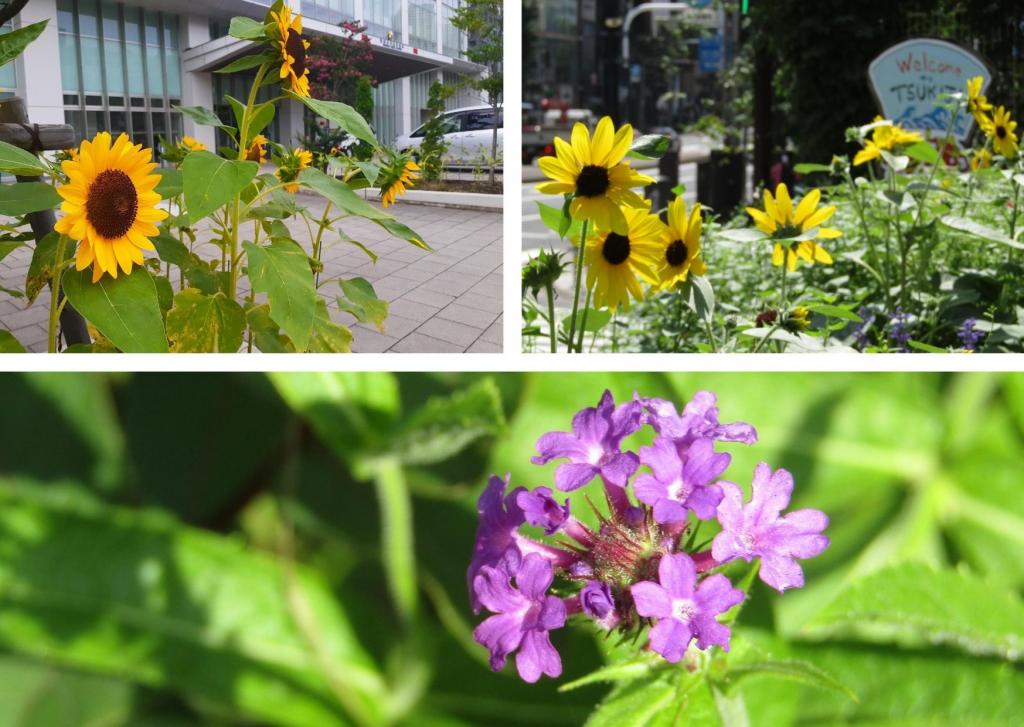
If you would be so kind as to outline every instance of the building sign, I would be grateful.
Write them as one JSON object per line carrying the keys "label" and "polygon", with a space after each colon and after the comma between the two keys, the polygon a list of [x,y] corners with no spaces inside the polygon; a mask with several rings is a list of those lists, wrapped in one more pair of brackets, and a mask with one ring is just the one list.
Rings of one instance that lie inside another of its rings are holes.
{"label": "building sign", "polygon": [[717,73],[722,69],[723,55],[723,40],[721,35],[706,37],[699,38],[698,55],[698,68],[701,73]]}
{"label": "building sign", "polygon": [[383,47],[390,48],[396,50],[404,50],[404,45],[401,41],[395,40],[393,31],[388,31],[386,37],[380,39],[380,45]]}
{"label": "building sign", "polygon": [[[936,106],[942,93],[966,93],[966,81],[977,76],[983,77],[982,92],[990,85],[991,74],[983,61],[968,50],[946,41],[923,38],[904,41],[883,52],[869,66],[869,79],[883,115],[909,129],[945,131],[949,124],[950,112]],[[961,113],[953,130],[954,137],[962,143],[972,128],[973,119],[970,113]]]}

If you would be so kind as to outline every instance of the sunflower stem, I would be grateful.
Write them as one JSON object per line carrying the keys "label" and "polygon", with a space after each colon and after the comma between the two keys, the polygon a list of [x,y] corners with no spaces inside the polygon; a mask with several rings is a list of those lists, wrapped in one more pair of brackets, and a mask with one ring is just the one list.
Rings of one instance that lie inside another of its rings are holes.
{"label": "sunflower stem", "polygon": [[557,353],[557,329],[555,316],[554,293],[554,289],[553,282],[546,282],[546,292],[548,308],[550,347],[550,353]]}
{"label": "sunflower stem", "polygon": [[66,235],[61,235],[59,239],[56,254],[53,277],[51,281],[51,296],[48,325],[48,353],[57,353],[57,324],[59,317],[59,302],[65,247],[67,239]]}
{"label": "sunflower stem", "polygon": [[591,303],[592,289],[588,287],[578,336],[577,347],[577,352],[583,353],[583,344],[587,321],[588,314]]}
{"label": "sunflower stem", "polygon": [[587,239],[589,220],[585,219],[582,222],[579,244],[575,264],[576,264],[573,304],[570,325],[570,329],[568,341],[568,350],[571,354],[575,339],[577,316],[579,304],[580,291],[582,284],[582,277],[584,253]]}
{"label": "sunflower stem", "polygon": [[322,240],[323,232],[329,225],[329,215],[332,205],[331,201],[327,201],[324,211],[318,223],[319,227],[313,243],[313,256],[318,265],[315,275],[315,285],[319,286],[320,272],[321,266]]}

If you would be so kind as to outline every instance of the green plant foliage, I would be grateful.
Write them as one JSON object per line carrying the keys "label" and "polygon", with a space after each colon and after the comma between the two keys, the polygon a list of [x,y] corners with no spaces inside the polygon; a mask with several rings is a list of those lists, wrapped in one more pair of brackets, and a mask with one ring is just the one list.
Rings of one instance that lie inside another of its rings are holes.
{"label": "green plant foliage", "polygon": [[168,351],[166,334],[153,278],[142,268],[129,275],[122,275],[115,279],[105,276],[95,283],[91,282],[92,270],[77,271],[71,268],[62,276],[62,287],[70,303],[89,320],[117,347],[127,353],[164,353]]}
{"label": "green plant foliage", "polygon": [[51,209],[60,204],[61,198],[50,184],[43,182],[23,182],[17,184],[4,187],[4,193],[0,198],[0,215],[15,216]]}
{"label": "green plant foliage", "polygon": [[190,223],[194,223],[218,209],[249,185],[259,170],[259,165],[254,162],[231,160],[225,159],[209,152],[198,151],[189,153],[181,165],[183,193]]}
{"label": "green plant foliage", "polygon": [[308,256],[292,241],[275,241],[266,246],[257,246],[247,241],[244,246],[248,256],[250,279],[255,291],[266,294],[270,302],[270,316],[288,335],[299,351],[307,349],[316,313],[317,293],[312,279],[309,275]]}
{"label": "green plant foliage", "polygon": [[0,35],[0,66],[4,66],[21,54],[28,45],[38,38],[45,29],[49,21],[43,20]]}
{"label": "green plant foliage", "polygon": [[188,288],[174,296],[173,306],[167,313],[166,320],[167,336],[171,343],[170,350],[174,352],[213,352],[232,353],[237,352],[242,343],[246,323],[244,311],[239,304],[228,299],[222,292],[209,297],[193,288]]}

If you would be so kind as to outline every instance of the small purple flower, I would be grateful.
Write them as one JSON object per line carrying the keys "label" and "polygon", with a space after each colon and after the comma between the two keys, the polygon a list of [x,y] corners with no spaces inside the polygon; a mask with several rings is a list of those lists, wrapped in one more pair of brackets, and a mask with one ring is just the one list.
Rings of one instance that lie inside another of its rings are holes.
{"label": "small purple flower", "polygon": [[823,512],[812,509],[796,510],[780,518],[780,513],[790,502],[794,480],[788,471],[780,468],[773,473],[767,463],[759,463],[755,469],[751,501],[744,506],[742,491],[734,483],[722,482],[724,497],[718,508],[718,518],[723,530],[712,541],[712,555],[719,564],[739,557],[749,562],[755,557],[761,557],[759,575],[762,581],[779,591],[804,585],[803,571],[795,559],[815,558],[829,546],[829,538],[821,534],[828,524],[828,518]]}
{"label": "small purple flower", "polygon": [[570,507],[568,501],[561,505],[552,497],[552,489],[545,487],[538,487],[531,491],[519,491],[516,500],[525,517],[525,521],[531,525],[543,528],[546,535],[553,535],[564,527],[570,516]]}
{"label": "small purple flower", "polygon": [[655,398],[639,399],[646,412],[643,423],[648,423],[661,435],[676,440],[680,446],[687,446],[697,439],[706,438],[718,441],[739,442],[749,445],[756,443],[757,439],[756,429],[748,423],[739,422],[728,424],[720,424],[715,393],[698,390],[684,408],[682,414],[677,414],[675,406],[672,402]]}
{"label": "small purple flower", "polygon": [[868,342],[867,329],[871,326],[875,319],[874,313],[872,315],[865,306],[861,306],[858,310],[858,316],[862,319],[854,328],[852,333],[855,343],[863,348]]}
{"label": "small purple flower", "polygon": [[654,618],[659,620],[651,630],[649,640],[650,648],[672,663],[679,662],[692,640],[696,637],[698,649],[706,649],[714,643],[728,652],[731,634],[729,628],[717,622],[716,617],[744,600],[743,592],[734,588],[724,575],[718,574],[707,577],[696,587],[697,575],[693,560],[683,552],[663,556],[658,566],[659,582],[645,581],[633,585],[630,590],[638,613],[643,617]]}
{"label": "small purple flower", "polygon": [[[474,588],[484,606],[496,614],[483,621],[474,631],[474,638],[491,651],[490,666],[495,671],[500,671],[505,665],[507,656],[518,649],[515,659],[519,675],[526,682],[535,683],[543,673],[553,678],[561,675],[562,667],[560,656],[551,643],[548,632],[563,626],[566,619],[566,608],[562,600],[546,593],[553,580],[552,563],[533,552],[521,558],[517,550],[511,548],[498,567],[483,566],[474,580]],[[510,582],[515,578],[515,588]]]}
{"label": "small purple flower", "polygon": [[483,566],[495,566],[511,547],[521,554],[535,552],[560,565],[567,565],[576,558],[567,552],[532,540],[516,531],[527,519],[517,502],[518,496],[526,492],[525,488],[519,487],[505,494],[511,476],[507,474],[505,480],[493,475],[478,500],[479,519],[472,559],[467,572],[467,584],[469,588],[471,603],[474,613],[480,613],[480,601],[473,586],[475,577]]}
{"label": "small purple flower", "polygon": [[598,581],[590,580],[581,590],[579,595],[582,611],[607,629],[612,629],[619,621],[612,592],[608,584]]}
{"label": "small purple flower", "polygon": [[890,317],[889,326],[889,335],[894,344],[898,346],[900,351],[905,352],[909,352],[908,343],[911,338],[911,334],[908,328],[911,316],[898,308],[895,313]]}
{"label": "small purple flower", "polygon": [[980,341],[985,335],[984,331],[979,331],[975,329],[977,321],[974,317],[966,318],[958,332],[958,336],[962,343],[965,350],[975,351]]}
{"label": "small purple flower", "polygon": [[653,474],[643,473],[634,480],[634,492],[640,501],[652,506],[654,518],[660,524],[678,523],[686,520],[687,508],[694,511],[699,519],[713,519],[722,496],[721,488],[711,483],[723,473],[731,461],[731,456],[726,453],[715,453],[712,439],[697,439],[682,456],[674,441],[661,435],[652,446],[640,448],[640,462],[652,469]]}
{"label": "small purple flower", "polygon": [[558,458],[567,458],[569,462],[560,465],[555,472],[555,484],[560,491],[572,491],[587,484],[599,474],[609,483],[622,489],[640,464],[635,452],[620,452],[621,441],[640,429],[642,409],[638,401],[631,401],[616,407],[610,391],[606,390],[596,408],[582,409],[573,419],[572,432],[550,432],[542,436],[537,442],[538,456],[532,457],[532,462],[541,465]]}

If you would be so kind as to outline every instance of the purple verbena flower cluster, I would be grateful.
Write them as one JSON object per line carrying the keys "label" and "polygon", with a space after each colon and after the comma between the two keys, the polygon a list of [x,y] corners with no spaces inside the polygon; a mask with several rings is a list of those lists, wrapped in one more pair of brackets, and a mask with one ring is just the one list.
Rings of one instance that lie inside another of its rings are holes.
{"label": "purple verbena flower cluster", "polygon": [[[751,500],[745,503],[739,486],[719,479],[730,465],[731,454],[715,451],[716,442],[756,443],[756,430],[747,423],[721,424],[714,394],[699,391],[680,413],[670,401],[637,396],[618,406],[607,390],[596,407],[583,409],[573,419],[571,432],[551,432],[539,438],[535,465],[562,459],[555,472],[555,486],[561,492],[572,492],[600,478],[608,514],[595,510],[598,526],[591,528],[572,515],[568,501],[560,502],[549,487],[509,489],[509,478],[492,477],[478,501],[479,525],[467,579],[474,613],[484,608],[493,613],[474,630],[475,639],[490,650],[492,669],[501,670],[513,652],[518,673],[527,683],[562,674],[561,660],[548,635],[574,615],[590,619],[606,630],[633,634],[649,625],[648,647],[670,662],[678,662],[693,642],[699,650],[716,645],[728,651],[731,630],[717,618],[746,598],[719,570],[726,562],[759,559],[759,578],[778,592],[804,585],[803,572],[797,560],[817,556],[828,546],[826,514],[813,509],[780,514],[790,501],[794,481],[788,472],[762,463],[755,468]],[[701,521],[717,520],[721,530],[704,550],[693,548],[695,530]],[[654,442],[636,452],[622,450],[623,441],[646,426],[655,431]],[[543,542],[520,532],[524,524],[540,529],[548,539]]]}
{"label": "purple verbena flower cluster", "polygon": [[976,329],[977,319],[970,316],[970,318],[965,319],[961,327],[958,331],[958,336],[965,350],[976,351],[978,344],[985,334],[984,332]]}
{"label": "purple verbena flower cluster", "polygon": [[892,342],[903,352],[909,352],[908,344],[911,338],[911,333],[908,326],[910,322],[911,318],[910,314],[904,312],[898,307],[896,311],[889,319],[889,336]]}

